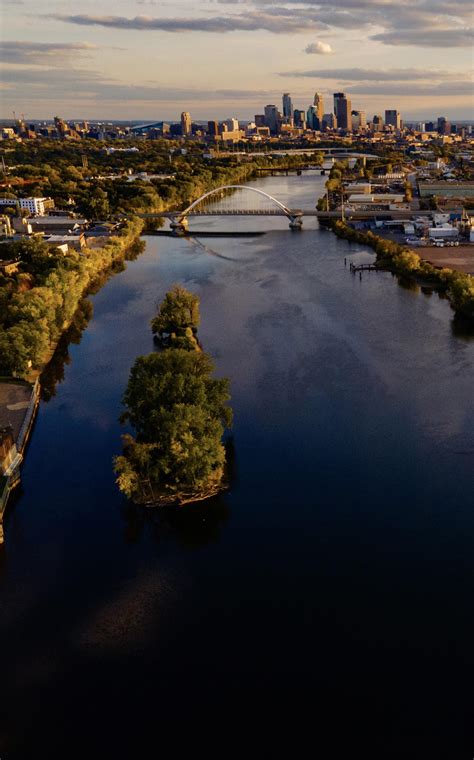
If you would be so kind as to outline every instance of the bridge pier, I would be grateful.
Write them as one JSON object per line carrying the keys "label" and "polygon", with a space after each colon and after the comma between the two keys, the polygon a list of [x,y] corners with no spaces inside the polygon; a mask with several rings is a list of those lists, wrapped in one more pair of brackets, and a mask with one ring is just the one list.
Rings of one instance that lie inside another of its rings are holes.
{"label": "bridge pier", "polygon": [[302,216],[298,216],[294,217],[289,217],[289,226],[290,230],[301,230],[303,224],[303,220]]}
{"label": "bridge pier", "polygon": [[175,218],[170,221],[170,227],[173,233],[174,234],[179,236],[185,234],[188,230],[188,220],[185,216],[181,218]]}

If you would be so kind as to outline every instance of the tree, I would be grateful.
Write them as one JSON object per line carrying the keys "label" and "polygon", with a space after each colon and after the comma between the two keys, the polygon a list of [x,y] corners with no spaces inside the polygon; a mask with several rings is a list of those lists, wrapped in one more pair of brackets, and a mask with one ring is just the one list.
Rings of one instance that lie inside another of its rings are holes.
{"label": "tree", "polygon": [[124,398],[126,409],[120,421],[132,423],[137,437],[128,436],[124,437],[124,455],[115,459],[118,486],[128,496],[139,502],[188,501],[206,497],[218,491],[222,480],[226,453],[221,440],[225,428],[232,424],[232,412],[227,403],[230,397],[228,379],[213,379],[214,364],[206,353],[173,348],[138,358],[133,366]]}
{"label": "tree", "polygon": [[185,336],[189,328],[192,332],[196,331],[200,321],[199,308],[199,297],[193,294],[180,285],[175,285],[166,295],[162,303],[159,308],[158,313],[151,323],[153,332],[159,335],[176,333],[178,335]]}
{"label": "tree", "polygon": [[83,205],[85,213],[93,219],[105,219],[109,218],[110,208],[107,192],[98,187],[92,191],[92,192]]}

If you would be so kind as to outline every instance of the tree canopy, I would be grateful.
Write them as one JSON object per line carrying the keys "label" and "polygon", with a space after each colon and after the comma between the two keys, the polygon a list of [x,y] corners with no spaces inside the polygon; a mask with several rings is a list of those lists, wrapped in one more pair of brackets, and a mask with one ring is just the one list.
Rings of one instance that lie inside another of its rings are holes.
{"label": "tree canopy", "polygon": [[187,329],[197,330],[200,321],[199,308],[199,298],[195,295],[179,285],[175,285],[166,295],[159,308],[158,313],[152,321],[152,331],[157,334],[170,333],[185,334]]}
{"label": "tree canopy", "polygon": [[[126,409],[121,418],[121,423],[130,423],[135,431],[135,436],[124,436],[124,454],[115,459],[117,482],[123,493],[138,502],[154,503],[185,502],[208,497],[220,490],[224,474],[225,450],[222,441],[224,430],[232,425],[232,412],[229,406],[229,379],[214,379],[214,364],[210,356],[191,343],[183,347],[172,342],[165,350],[136,358],[123,399]],[[174,332],[178,329],[186,333],[199,324],[199,299],[180,286],[175,286],[166,296],[154,321],[159,319],[159,330]]]}

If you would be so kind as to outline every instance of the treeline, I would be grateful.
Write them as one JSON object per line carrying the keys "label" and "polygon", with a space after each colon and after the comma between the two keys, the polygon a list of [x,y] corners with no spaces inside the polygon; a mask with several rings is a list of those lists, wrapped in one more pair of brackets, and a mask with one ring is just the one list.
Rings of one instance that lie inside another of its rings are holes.
{"label": "treeline", "polygon": [[183,504],[211,497],[223,489],[226,454],[222,439],[224,432],[232,423],[232,412],[227,403],[230,397],[228,379],[213,379],[214,365],[210,356],[201,350],[196,338],[199,321],[199,298],[177,285],[166,296],[151,326],[161,345],[161,351],[136,358],[124,397],[125,411],[121,418],[122,423],[131,423],[136,435],[123,435],[123,455],[115,458],[114,463],[118,486],[123,493],[137,503],[151,505]]}
{"label": "treeline", "polygon": [[[295,155],[278,158],[269,156],[251,156],[249,160],[241,161],[239,156],[217,156],[210,160],[204,158],[203,153],[209,149],[203,144],[190,144],[183,153],[179,143],[167,140],[133,140],[121,143],[119,147],[137,147],[139,152],[106,154],[106,144],[93,140],[66,143],[52,140],[18,143],[8,155],[8,162],[14,166],[1,175],[6,186],[4,196],[15,198],[30,195],[53,197],[57,208],[73,208],[88,218],[105,220],[135,213],[164,211],[182,208],[205,192],[223,185],[246,181],[255,176],[259,167],[285,165],[297,166],[308,161],[307,156]],[[173,174],[172,178],[147,181],[138,179],[130,183],[125,172],[146,172],[153,174]],[[111,180],[107,175],[122,175]],[[311,161],[318,162],[318,158],[312,156]]]}
{"label": "treeline", "polygon": [[124,225],[118,236],[110,238],[103,248],[88,250],[87,256],[72,252],[65,257],[60,256],[41,240],[36,238],[1,244],[0,249],[1,258],[18,260],[18,271],[10,276],[0,275],[0,374],[24,377],[33,369],[37,369],[45,362],[60,336],[69,325],[82,298],[99,276],[124,260],[128,249],[136,242],[143,225],[141,220],[133,220]]}
{"label": "treeline", "polygon": [[352,241],[369,245],[375,251],[377,259],[381,267],[385,267],[399,274],[411,277],[417,276],[426,280],[439,290],[445,291],[455,312],[474,322],[474,277],[468,274],[457,272],[447,268],[438,269],[427,262],[422,260],[418,254],[406,247],[389,240],[384,239],[370,231],[363,231],[355,230],[346,223],[337,219],[329,224],[337,236]]}

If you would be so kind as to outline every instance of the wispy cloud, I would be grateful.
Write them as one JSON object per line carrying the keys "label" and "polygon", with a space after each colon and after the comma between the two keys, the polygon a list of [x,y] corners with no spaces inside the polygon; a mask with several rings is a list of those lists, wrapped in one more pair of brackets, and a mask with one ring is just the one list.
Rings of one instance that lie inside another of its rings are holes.
{"label": "wispy cloud", "polygon": [[225,16],[182,18],[168,18],[152,17],[140,15],[132,18],[117,16],[98,16],[86,14],[73,15],[51,14],[50,18],[72,24],[83,26],[99,26],[107,28],[124,29],[142,31],[150,31],[157,30],[172,33],[194,32],[225,33],[239,31],[267,31],[278,34],[294,32],[298,33],[305,32],[324,27],[318,21],[300,13],[279,12],[273,13],[252,12],[245,14],[232,14]]}
{"label": "wispy cloud", "polygon": [[236,5],[240,7],[259,8],[273,13],[278,10],[289,17],[296,12],[317,23],[323,28],[359,29],[369,25],[380,27],[383,31],[371,35],[368,39],[388,45],[427,47],[468,47],[473,44],[472,11],[472,0],[450,0],[446,2],[439,0],[371,0],[216,0],[221,5]]}
{"label": "wispy cloud", "polygon": [[41,65],[45,64],[50,66],[55,65],[59,66],[63,65],[65,59],[82,54],[88,51],[96,50],[97,46],[87,42],[71,43],[57,43],[41,42],[19,41],[3,41],[0,47],[0,61],[4,63],[13,64],[29,65],[34,64]]}
{"label": "wispy cloud", "polygon": [[413,68],[373,69],[351,68],[334,68],[330,69],[281,72],[278,76],[287,77],[322,79],[326,79],[349,82],[371,81],[378,82],[402,82],[424,81],[428,82],[445,81],[455,81],[463,78],[463,73],[442,70]]}

